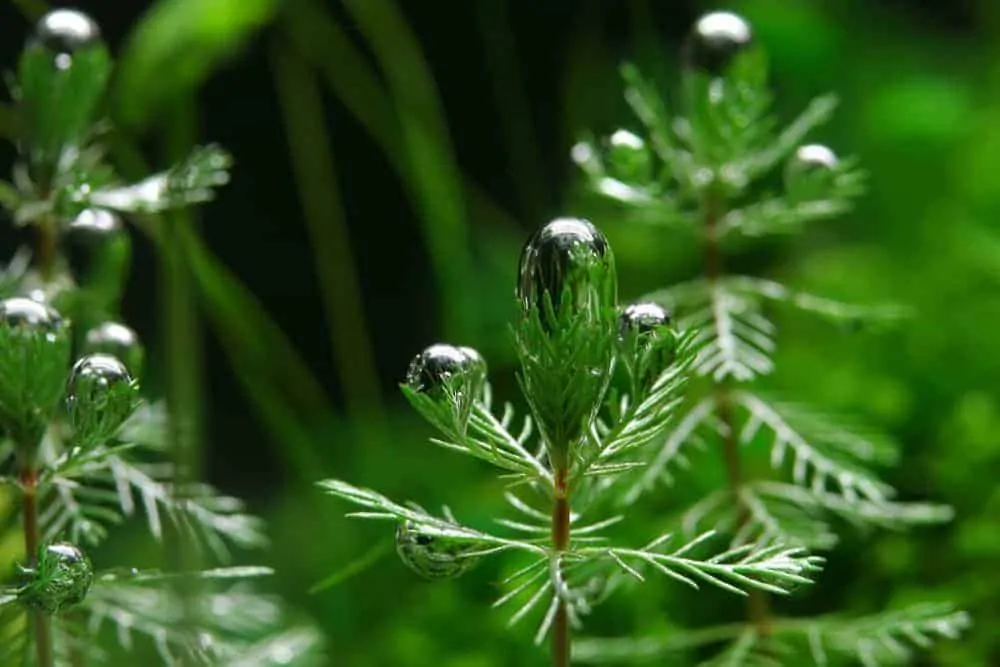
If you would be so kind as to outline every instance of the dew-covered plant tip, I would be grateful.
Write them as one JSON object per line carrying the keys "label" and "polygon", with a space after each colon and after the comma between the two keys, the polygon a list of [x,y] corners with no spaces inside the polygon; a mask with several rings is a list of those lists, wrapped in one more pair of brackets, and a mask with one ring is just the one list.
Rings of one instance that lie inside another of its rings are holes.
{"label": "dew-covered plant tip", "polygon": [[[951,509],[928,502],[899,502],[875,469],[896,459],[897,449],[884,437],[796,401],[778,398],[758,389],[758,379],[774,371],[776,328],[764,306],[779,303],[849,325],[901,317],[899,308],[857,306],[822,298],[770,280],[728,273],[724,259],[729,248],[767,235],[796,233],[805,224],[843,215],[863,190],[864,177],[854,161],[805,139],[832,116],[835,98],[822,96],[782,130],[773,118],[765,57],[746,20],[729,12],[713,12],[698,19],[687,42],[676,113],[635,65],[623,64],[624,96],[636,116],[637,128],[578,142],[571,152],[590,188],[632,220],[658,225],[667,244],[673,233],[694,234],[700,241],[703,271],[688,282],[651,292],[631,303],[619,303],[614,255],[603,232],[584,218],[560,217],[539,228],[524,245],[515,288],[521,314],[510,330],[520,363],[517,380],[530,414],[517,418],[511,405],[496,406],[483,358],[471,347],[433,344],[414,358],[401,389],[411,404],[438,432],[432,443],[495,467],[512,514],[497,519],[495,528],[467,525],[446,506],[439,513],[339,480],[322,481],[322,489],[359,507],[351,516],[393,523],[399,559],[419,576],[433,580],[456,578],[490,555],[516,562],[494,607],[509,608],[510,625],[533,619],[537,644],[549,640],[554,667],[572,663],[743,665],[903,664],[941,638],[954,638],[970,623],[966,614],[945,604],[922,604],[860,617],[789,618],[775,611],[774,600],[814,581],[842,525],[891,529],[948,521]],[[586,614],[611,596],[639,585],[711,586],[747,598],[745,621],[694,628],[686,618],[652,618],[628,637],[584,637]],[[718,463],[725,470],[724,483],[692,506],[662,519],[666,530],[649,530],[646,542],[619,542],[616,529],[693,467]],[[744,461],[762,451],[770,467],[747,466]]]}

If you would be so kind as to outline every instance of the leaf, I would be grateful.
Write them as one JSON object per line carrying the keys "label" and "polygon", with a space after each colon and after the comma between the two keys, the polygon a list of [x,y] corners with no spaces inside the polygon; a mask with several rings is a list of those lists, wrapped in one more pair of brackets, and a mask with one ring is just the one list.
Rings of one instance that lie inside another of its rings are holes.
{"label": "leaf", "polygon": [[893,610],[859,618],[829,617],[805,622],[798,631],[808,642],[811,657],[817,666],[824,667],[829,663],[828,655],[832,654],[857,658],[864,667],[901,664],[910,661],[915,649],[927,649],[938,639],[958,639],[971,625],[971,619],[967,613],[942,604],[920,604],[898,610]]}
{"label": "leaf", "polygon": [[881,503],[894,495],[894,490],[866,468],[867,464],[893,462],[896,455],[895,448],[881,437],[835,423],[823,416],[800,406],[770,403],[761,397],[746,391],[733,392],[733,400],[749,414],[739,436],[741,444],[750,444],[760,432],[769,440],[772,467],[777,468],[783,464],[787,455],[791,460],[793,478],[796,484],[809,487],[817,493],[825,492],[830,484],[851,502],[860,499]]}
{"label": "leaf", "polygon": [[412,521],[421,533],[434,537],[440,537],[463,541],[472,544],[480,544],[490,552],[511,549],[527,551],[540,554],[548,553],[545,549],[534,544],[505,539],[463,526],[447,519],[435,517],[422,510],[402,506],[371,490],[353,486],[339,480],[325,480],[318,483],[321,489],[330,494],[341,498],[372,511],[352,513],[346,516],[372,519],[398,521],[405,520]]}
{"label": "leaf", "polygon": [[700,580],[739,595],[746,595],[748,589],[757,589],[776,594],[787,594],[791,588],[811,582],[809,575],[818,570],[824,558],[808,555],[802,548],[777,545],[765,547],[741,546],[716,555],[707,560],[698,560],[687,555],[715,535],[714,531],[708,531],[668,553],[663,553],[658,549],[673,540],[673,535],[669,533],[660,536],[641,549],[628,549],[613,547],[590,547],[576,550],[579,555],[603,557],[633,576],[637,574],[628,565],[653,568],[669,577],[695,588]]}
{"label": "leaf", "polygon": [[228,183],[232,157],[218,146],[209,145],[196,148],[182,161],[164,172],[149,177],[133,185],[108,187],[96,190],[88,196],[90,203],[95,206],[127,213],[156,213],[206,202],[214,198],[215,189]]}
{"label": "leaf", "polygon": [[[104,626],[115,627],[119,646],[127,652],[132,650],[136,634],[152,640],[162,661],[168,665],[200,665],[233,664],[233,660],[253,658],[247,665],[278,665],[282,664],[267,647],[278,647],[280,636],[303,639],[316,636],[312,628],[285,628],[280,601],[251,592],[244,586],[243,575],[256,576],[269,570],[265,568],[231,568],[197,573],[166,575],[159,573],[138,573],[131,577],[120,574],[110,574],[98,578],[81,608],[82,620],[64,619],[63,624],[77,627],[68,629],[72,634],[96,637]],[[163,585],[166,579],[192,576],[202,579],[206,585],[195,591],[193,614],[186,613],[182,598],[173,587]],[[316,647],[317,640],[308,642],[308,646]]]}
{"label": "leaf", "polygon": [[128,37],[121,56],[114,93],[116,115],[119,120],[134,127],[144,125],[168,103],[188,96],[211,75],[218,66],[238,52],[252,35],[270,22],[279,4],[272,0],[159,0],[144,15]]}

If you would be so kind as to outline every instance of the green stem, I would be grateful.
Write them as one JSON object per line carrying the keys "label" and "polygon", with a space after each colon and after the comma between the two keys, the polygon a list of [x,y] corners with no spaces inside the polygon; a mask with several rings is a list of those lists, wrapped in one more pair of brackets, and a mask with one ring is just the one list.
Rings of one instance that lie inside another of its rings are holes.
{"label": "green stem", "polygon": [[[567,483],[568,471],[565,467],[555,469],[555,493],[552,520],[552,544],[554,550],[557,554],[568,549],[570,537],[570,506],[569,491]],[[568,667],[571,663],[571,640],[568,613],[565,600],[560,598],[553,624],[552,653],[552,661],[553,667]]]}
{"label": "green stem", "polygon": [[[36,567],[40,539],[37,506],[37,474],[31,462],[26,462],[22,467],[20,474],[20,481],[23,491],[23,519],[26,557],[31,568]],[[38,608],[31,611],[37,667],[53,667],[52,637],[49,617]]]}
{"label": "green stem", "polygon": [[[740,499],[743,482],[743,474],[730,387],[726,381],[717,382],[714,389],[716,412],[722,426],[723,440],[723,454],[730,492],[733,498],[737,530],[748,520],[749,516],[746,506]],[[713,312],[717,312],[717,286],[724,273],[718,234],[718,221],[721,216],[716,196],[710,194],[706,199],[703,208],[705,224],[705,245],[704,268],[713,306]],[[769,636],[772,632],[767,594],[757,589],[750,589],[747,603],[748,615],[758,634],[763,637]],[[715,326],[719,326],[718,317]]]}

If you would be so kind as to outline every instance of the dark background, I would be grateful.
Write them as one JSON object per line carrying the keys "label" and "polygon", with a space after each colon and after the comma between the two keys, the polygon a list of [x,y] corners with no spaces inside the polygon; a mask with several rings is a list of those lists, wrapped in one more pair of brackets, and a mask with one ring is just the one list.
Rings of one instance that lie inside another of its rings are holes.
{"label": "dark background", "polygon": [[[541,665],[543,655],[522,653],[526,630],[509,638],[498,615],[475,607],[488,603],[487,574],[439,592],[415,584],[390,557],[323,595],[305,595],[307,586],[362,554],[381,534],[340,520],[343,506],[318,496],[305,480],[333,476],[418,499],[472,505],[490,489],[482,471],[423,445],[429,430],[414,419],[395,390],[413,353],[440,337],[478,346],[486,353],[501,391],[514,395],[512,358],[503,324],[513,313],[513,280],[520,243],[535,226],[561,213],[591,214],[567,157],[569,146],[587,129],[602,133],[632,121],[625,112],[614,67],[622,57],[635,59],[664,82],[672,83],[684,34],[706,4],[695,2],[557,1],[422,2],[397,2],[417,38],[435,83],[458,165],[504,215],[471,204],[463,220],[467,240],[460,285],[446,292],[427,251],[431,221],[409,195],[397,169],[337,94],[323,89],[328,147],[340,174],[326,186],[340,192],[377,374],[380,400],[367,404],[340,380],[327,333],[357,324],[355,314],[340,311],[325,319],[317,267],[339,255],[315,263],[268,52],[295,43],[283,18],[292,1],[225,58],[204,59],[204,83],[193,90],[199,140],[220,143],[235,155],[234,181],[198,213],[201,232],[212,252],[245,283],[301,354],[336,408],[332,413],[299,412],[320,468],[305,470],[265,425],[234,374],[232,358],[205,323],[205,454],[209,479],[271,519],[276,545],[267,558],[279,568],[279,590],[322,625],[348,665]],[[991,2],[820,1],[756,2],[731,4],[750,19],[771,57],[778,112],[786,121],[814,95],[833,89],[843,97],[840,113],[821,138],[857,154],[872,173],[872,192],[855,213],[801,239],[758,246],[733,259],[743,268],[860,300],[899,300],[918,307],[918,319],[886,337],[850,337],[795,320],[785,323],[777,385],[829,406],[857,412],[907,443],[903,463],[889,478],[911,496],[956,504],[957,524],[907,537],[846,541],[817,590],[801,603],[811,611],[873,611],[890,602],[951,597],[978,610],[977,629],[968,643],[943,648],[934,665],[995,664],[996,558],[1000,553],[994,498],[999,408],[1000,238],[995,222],[1000,200],[998,49],[1000,7]],[[616,247],[628,297],[685,277],[694,267],[691,251],[662,230],[639,229],[594,215]],[[135,232],[135,261],[123,311],[155,358],[145,387],[155,395],[163,377],[158,261],[149,244]],[[152,2],[76,2],[95,18],[116,53]],[[160,102],[132,130],[156,166],[166,166],[160,139],[170,129],[176,106]],[[30,24],[7,2],[0,10],[0,61],[13,64]],[[318,4],[375,66],[366,36],[335,2]],[[496,52],[517,73],[513,86],[497,87]],[[595,631],[628,631],[604,616]],[[19,236],[5,231],[2,244],[12,249]],[[513,134],[503,129],[513,115],[520,120]],[[434,633],[445,623],[455,631],[446,638]],[[282,385],[277,392],[294,402],[294,392]],[[677,601],[637,602],[639,609]],[[127,116],[128,99],[112,109]],[[4,147],[4,171],[14,155]]]}

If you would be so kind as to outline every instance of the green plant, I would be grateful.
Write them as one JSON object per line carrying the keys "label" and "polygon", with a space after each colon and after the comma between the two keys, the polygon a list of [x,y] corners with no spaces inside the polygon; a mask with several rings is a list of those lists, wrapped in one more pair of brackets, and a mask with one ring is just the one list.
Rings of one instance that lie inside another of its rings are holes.
{"label": "green plant", "polygon": [[[675,311],[680,325],[695,331],[694,379],[674,423],[649,451],[649,466],[632,474],[623,501],[630,506],[672,480],[673,468],[723,463],[726,487],[710,489],[678,518],[679,529],[688,534],[711,529],[730,536],[732,546],[779,543],[826,551],[838,542],[834,521],[865,528],[896,528],[949,521],[952,511],[946,506],[895,500],[896,493],[873,469],[897,461],[898,447],[880,435],[800,403],[778,399],[759,389],[760,379],[773,371],[776,327],[769,315],[771,305],[782,304],[818,315],[850,328],[898,319],[905,314],[898,308],[856,306],[812,295],[769,280],[725,272],[725,252],[746,247],[759,237],[794,234],[808,223],[840,216],[863,191],[863,175],[854,162],[819,144],[803,144],[809,132],[830,118],[836,104],[832,95],[816,99],[801,116],[779,132],[770,114],[771,98],[763,49],[753,43],[750,25],[734,13],[714,12],[701,17],[687,42],[679,115],[672,116],[653,86],[630,63],[622,67],[626,99],[641,124],[644,137],[622,129],[599,143],[589,139],[574,146],[572,154],[593,190],[615,202],[629,217],[694,235],[702,248],[701,276],[643,297]],[[691,657],[706,649],[715,652],[705,665],[835,664],[857,660],[867,666],[905,663],[937,637],[956,638],[969,624],[968,615],[946,604],[921,604],[858,618],[835,616],[805,619],[776,616],[766,595],[754,591],[747,606],[748,621],[705,628],[680,627],[637,640],[590,640],[577,646],[580,661],[593,663]]]}
{"label": "green plant", "polygon": [[[140,398],[138,379],[143,369],[143,352],[136,333],[120,321],[120,302],[130,263],[130,238],[119,213],[155,236],[160,213],[206,201],[228,178],[230,156],[215,146],[200,148],[171,168],[132,184],[121,181],[107,156],[108,148],[124,141],[102,117],[112,61],[94,21],[75,10],[54,10],[41,17],[23,52],[10,88],[17,108],[19,157],[12,183],[0,182],[0,198],[18,226],[33,232],[34,250],[21,249],[2,274],[0,319],[0,533],[22,531],[25,563],[12,581],[0,589],[0,664],[47,666],[129,660],[149,664],[146,652],[154,648],[164,664],[284,665],[292,655],[303,665],[319,659],[319,638],[311,628],[287,626],[279,603],[253,590],[251,580],[270,574],[267,567],[230,565],[234,550],[258,549],[267,543],[260,520],[246,513],[243,503],[193,478],[176,439],[189,425],[183,412]],[[87,553],[105,541],[114,526],[142,513],[150,533],[176,555],[170,570],[103,567]]]}
{"label": "green plant", "polygon": [[[724,252],[766,235],[794,233],[806,223],[842,215],[864,188],[857,165],[816,144],[802,144],[810,131],[830,118],[836,101],[822,96],[784,130],[775,131],[765,59],[745,20],[719,11],[699,20],[685,53],[681,116],[672,117],[655,90],[632,65],[623,66],[627,100],[641,122],[645,137],[622,129],[601,142],[581,141],[572,152],[595,191],[638,219],[686,232],[700,239],[704,263],[699,279],[651,294],[617,310],[614,261],[604,236],[584,220],[558,219],[541,228],[523,249],[518,287],[523,316],[512,332],[521,364],[520,387],[532,415],[517,429],[511,405],[495,417],[484,363],[475,351],[450,345],[432,345],[414,360],[402,390],[413,406],[442,434],[431,442],[498,467],[517,519],[498,519],[504,533],[461,524],[447,507],[440,516],[335,479],[320,483],[326,491],[363,507],[349,516],[396,522],[397,551],[406,565],[428,579],[445,579],[464,574],[486,555],[500,552],[523,560],[495,607],[517,602],[512,624],[535,612],[540,619],[537,641],[551,634],[554,665],[569,665],[569,628],[614,591],[641,582],[654,570],[693,585],[699,579],[748,595],[748,621],[696,628],[680,623],[667,634],[662,618],[624,639],[581,639],[573,643],[573,660],[581,663],[747,665],[899,664],[936,639],[956,637],[970,623],[966,614],[947,605],[925,604],[859,617],[786,618],[775,614],[768,596],[805,583],[820,561],[805,550],[827,550],[837,541],[834,520],[865,527],[894,528],[948,521],[949,507],[900,500],[872,468],[895,461],[896,448],[883,437],[808,407],[767,397],[754,385],[774,368],[775,331],[767,306],[778,302],[852,326],[900,318],[901,309],[856,306],[818,297],[770,281],[725,273]],[[702,500],[670,520],[671,530],[638,549],[616,545],[613,525],[640,510],[679,469],[695,465],[695,448],[709,467],[721,461],[726,475]],[[697,558],[691,553],[725,539],[719,555]],[[784,190],[775,195],[775,172],[783,171]]]}

